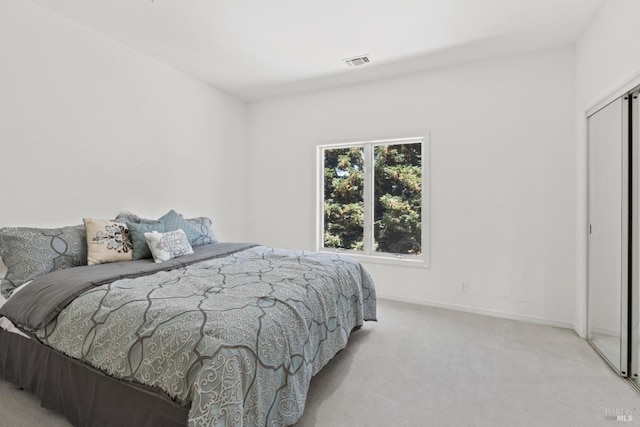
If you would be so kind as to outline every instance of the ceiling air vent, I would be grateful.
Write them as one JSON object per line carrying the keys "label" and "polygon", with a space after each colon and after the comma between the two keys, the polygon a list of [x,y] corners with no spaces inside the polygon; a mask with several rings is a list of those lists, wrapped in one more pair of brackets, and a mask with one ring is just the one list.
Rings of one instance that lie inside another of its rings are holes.
{"label": "ceiling air vent", "polygon": [[355,67],[363,65],[369,63],[370,61],[369,57],[366,55],[350,58],[344,60],[346,64],[350,67]]}

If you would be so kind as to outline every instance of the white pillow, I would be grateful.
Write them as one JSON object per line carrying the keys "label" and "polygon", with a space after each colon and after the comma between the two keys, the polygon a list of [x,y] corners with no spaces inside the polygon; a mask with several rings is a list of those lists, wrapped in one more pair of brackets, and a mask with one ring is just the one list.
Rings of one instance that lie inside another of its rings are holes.
{"label": "white pillow", "polygon": [[155,262],[158,263],[172,259],[180,256],[194,253],[192,248],[185,233],[182,229],[178,229],[178,230],[162,233],[156,231],[144,233],[145,238]]}

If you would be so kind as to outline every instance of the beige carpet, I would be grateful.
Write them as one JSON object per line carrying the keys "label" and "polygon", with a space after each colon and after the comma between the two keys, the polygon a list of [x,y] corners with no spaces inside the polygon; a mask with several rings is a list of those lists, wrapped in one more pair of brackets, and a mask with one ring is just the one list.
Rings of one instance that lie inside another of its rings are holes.
{"label": "beige carpet", "polygon": [[[640,399],[628,385],[614,374],[587,343],[568,330],[382,300],[379,304],[379,323],[367,323],[363,329],[353,334],[348,348],[339,354],[312,381],[304,415],[296,425],[301,427],[384,426],[608,426],[640,424]],[[69,426],[60,416],[41,408],[33,397],[0,380],[0,427],[43,426]],[[632,414],[632,422],[622,422],[608,418],[616,409]]]}

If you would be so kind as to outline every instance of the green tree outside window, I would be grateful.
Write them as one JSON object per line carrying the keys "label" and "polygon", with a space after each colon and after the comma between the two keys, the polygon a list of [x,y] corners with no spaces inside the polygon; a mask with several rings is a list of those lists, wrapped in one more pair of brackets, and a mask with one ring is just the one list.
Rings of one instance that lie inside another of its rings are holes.
{"label": "green tree outside window", "polygon": [[[365,185],[372,185],[372,251],[382,253],[420,255],[422,251],[422,143],[406,143],[404,144],[371,144],[373,150],[367,151],[366,145],[324,149],[324,226],[323,243],[325,248],[335,248],[355,250],[363,250],[365,230],[369,227],[365,223]],[[368,152],[372,153],[372,183],[365,182],[365,155]]]}

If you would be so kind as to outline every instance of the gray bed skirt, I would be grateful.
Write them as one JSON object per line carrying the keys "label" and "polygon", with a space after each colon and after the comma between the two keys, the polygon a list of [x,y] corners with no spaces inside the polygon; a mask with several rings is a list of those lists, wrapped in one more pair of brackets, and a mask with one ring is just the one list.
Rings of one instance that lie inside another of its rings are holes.
{"label": "gray bed skirt", "polygon": [[75,426],[114,426],[174,427],[187,425],[189,408],[180,406],[165,395],[160,395],[149,388],[119,381],[60,353],[36,341],[0,329],[0,377],[21,387],[33,394],[41,401],[41,406],[54,410],[62,414]]}

